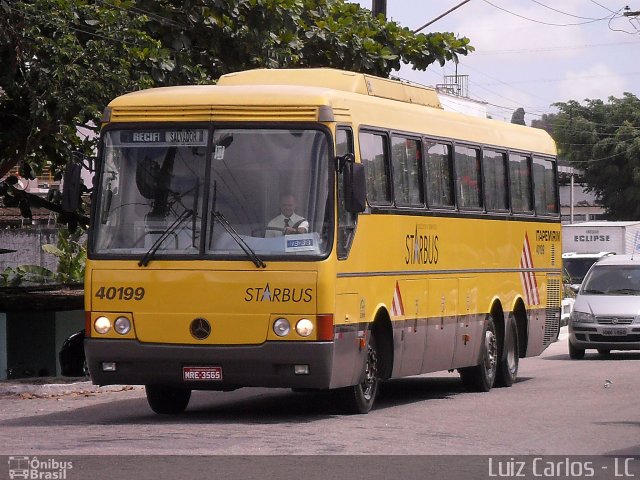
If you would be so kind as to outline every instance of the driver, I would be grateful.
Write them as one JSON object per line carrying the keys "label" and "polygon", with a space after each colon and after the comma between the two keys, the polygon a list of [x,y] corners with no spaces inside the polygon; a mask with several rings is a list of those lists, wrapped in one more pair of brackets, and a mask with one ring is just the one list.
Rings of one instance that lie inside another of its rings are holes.
{"label": "driver", "polygon": [[309,229],[309,222],[299,215],[295,214],[296,203],[294,195],[290,193],[283,193],[280,197],[280,208],[281,214],[272,219],[268,224],[265,233],[265,237],[274,237],[291,234],[307,233]]}

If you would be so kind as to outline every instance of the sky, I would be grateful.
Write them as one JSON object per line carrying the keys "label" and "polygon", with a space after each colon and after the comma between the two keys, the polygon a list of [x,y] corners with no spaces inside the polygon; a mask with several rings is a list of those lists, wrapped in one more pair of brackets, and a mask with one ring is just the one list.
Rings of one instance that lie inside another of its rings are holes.
{"label": "sky", "polygon": [[[514,110],[521,106],[525,111],[527,124],[544,114],[556,112],[551,103],[573,100],[581,102],[588,98],[607,100],[610,96],[619,97],[626,91],[640,97],[640,17],[624,17],[627,4],[631,12],[640,12],[640,0],[517,0],[472,0],[424,29],[424,33],[440,31],[468,37],[476,50],[467,56],[460,56],[457,73],[469,76],[469,98],[488,102],[487,109],[492,118],[509,121]],[[387,0],[387,18],[414,30],[459,4],[462,0]],[[400,78],[431,86],[443,83],[443,76],[456,74],[456,64],[449,62],[443,68],[436,62],[426,72],[418,72],[405,65],[397,74]],[[359,0],[359,4],[368,9],[372,6],[371,0]]]}

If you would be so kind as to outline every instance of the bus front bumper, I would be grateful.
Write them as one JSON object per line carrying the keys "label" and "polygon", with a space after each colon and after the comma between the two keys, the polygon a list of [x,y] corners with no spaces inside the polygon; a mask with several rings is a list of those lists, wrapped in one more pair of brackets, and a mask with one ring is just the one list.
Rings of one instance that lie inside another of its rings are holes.
{"label": "bus front bumper", "polygon": [[[85,339],[85,354],[92,382],[97,385],[129,384],[134,385],[158,385],[188,388],[195,390],[231,390],[242,387],[271,387],[324,389],[330,386],[333,352],[333,342],[266,342],[260,345],[240,345],[219,346],[147,344],[132,340],[90,339]],[[220,372],[221,380],[185,380],[185,367],[206,367]],[[308,366],[308,373],[299,373],[304,370],[304,365]]]}

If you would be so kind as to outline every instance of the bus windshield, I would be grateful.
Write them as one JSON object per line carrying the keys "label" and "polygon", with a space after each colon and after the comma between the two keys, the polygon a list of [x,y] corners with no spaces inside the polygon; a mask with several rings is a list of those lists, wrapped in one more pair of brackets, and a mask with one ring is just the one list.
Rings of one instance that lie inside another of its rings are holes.
{"label": "bus windshield", "polygon": [[137,129],[107,130],[103,135],[102,161],[94,224],[93,253],[135,258],[162,257],[223,257],[227,259],[326,256],[331,247],[332,230],[331,175],[328,135],[320,130],[277,128],[230,128],[210,130],[206,128],[149,128]]}

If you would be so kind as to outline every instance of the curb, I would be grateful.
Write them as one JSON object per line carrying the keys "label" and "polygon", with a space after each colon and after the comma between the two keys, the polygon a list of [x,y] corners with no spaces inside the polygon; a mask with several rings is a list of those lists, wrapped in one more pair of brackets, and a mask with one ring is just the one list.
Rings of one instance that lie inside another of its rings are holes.
{"label": "curb", "polygon": [[19,395],[25,398],[29,398],[59,396],[73,394],[89,394],[124,391],[143,388],[139,386],[123,385],[110,385],[101,387],[93,384],[89,381],[60,384],[43,384],[39,385],[35,384],[15,383],[0,383],[0,395]]}

